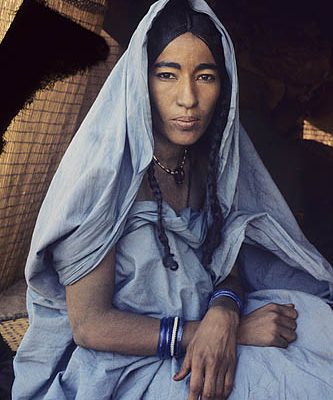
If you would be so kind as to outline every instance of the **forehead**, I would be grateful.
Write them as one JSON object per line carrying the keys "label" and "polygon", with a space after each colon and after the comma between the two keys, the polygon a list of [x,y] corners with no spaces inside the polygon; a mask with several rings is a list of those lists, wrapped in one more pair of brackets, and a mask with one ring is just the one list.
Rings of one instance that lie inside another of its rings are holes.
{"label": "forehead", "polygon": [[205,42],[196,36],[189,32],[187,32],[179,36],[170,42],[164,49],[155,62],[170,61],[177,62],[180,64],[185,64],[189,62],[200,63],[215,63],[214,58],[209,48],[205,43]]}

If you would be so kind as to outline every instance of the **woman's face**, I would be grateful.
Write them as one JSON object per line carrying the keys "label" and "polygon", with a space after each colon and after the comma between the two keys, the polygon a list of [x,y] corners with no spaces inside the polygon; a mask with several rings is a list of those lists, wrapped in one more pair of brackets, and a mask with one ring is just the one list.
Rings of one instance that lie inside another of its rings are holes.
{"label": "woman's face", "polygon": [[202,40],[190,33],[185,33],[168,44],[152,66],[149,75],[149,87],[152,106],[152,114],[154,135],[161,135],[165,139],[174,144],[186,146],[194,144],[205,132],[212,118],[220,92],[221,82],[216,63],[210,50]]}

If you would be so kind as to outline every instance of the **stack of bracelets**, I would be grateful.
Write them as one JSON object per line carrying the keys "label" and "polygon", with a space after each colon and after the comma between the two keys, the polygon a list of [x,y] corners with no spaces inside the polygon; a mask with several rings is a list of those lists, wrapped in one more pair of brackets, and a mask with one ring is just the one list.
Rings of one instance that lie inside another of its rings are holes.
{"label": "stack of bracelets", "polygon": [[240,298],[237,293],[234,292],[230,290],[224,289],[220,289],[215,291],[214,291],[210,299],[208,307],[210,307],[216,299],[223,297],[227,297],[233,300],[237,305],[240,313],[242,312],[243,306],[242,300]]}
{"label": "stack of bracelets", "polygon": [[158,354],[159,358],[164,359],[181,356],[181,342],[183,334],[184,320],[178,317],[170,317],[168,318],[162,318],[160,322],[160,333],[158,345]]}
{"label": "stack of bracelets", "polygon": [[[184,319],[177,316],[175,317],[165,317],[160,320],[160,332],[157,351],[160,359],[168,359],[174,357],[179,358],[182,354],[181,348],[181,344],[184,328]],[[213,292],[210,298],[209,307],[211,306],[216,299],[223,297],[227,297],[231,299],[236,303],[241,313],[243,306],[242,301],[238,295],[233,291],[224,289],[220,289]]]}

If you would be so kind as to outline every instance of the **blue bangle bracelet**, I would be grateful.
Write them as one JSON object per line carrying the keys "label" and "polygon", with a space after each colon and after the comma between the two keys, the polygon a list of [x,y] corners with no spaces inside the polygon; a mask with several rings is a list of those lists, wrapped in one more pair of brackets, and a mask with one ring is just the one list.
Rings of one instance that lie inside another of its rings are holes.
{"label": "blue bangle bracelet", "polygon": [[171,345],[172,333],[174,321],[174,319],[175,318],[171,317],[167,319],[167,332],[166,343],[166,347],[165,358],[171,358],[171,348],[170,350]]}
{"label": "blue bangle bracelet", "polygon": [[162,318],[160,321],[160,332],[158,346],[158,355],[160,359],[164,359],[165,352],[166,334],[166,322],[167,318]]}
{"label": "blue bangle bracelet", "polygon": [[234,292],[230,290],[222,289],[214,291],[210,299],[209,303],[209,307],[210,307],[215,299],[222,297],[227,297],[232,299],[237,305],[240,311],[241,312],[243,308],[243,304],[242,301],[238,295]]}
{"label": "blue bangle bracelet", "polygon": [[[157,349],[157,354],[159,358],[163,360],[171,358],[171,345],[175,321],[175,317],[165,317],[160,320],[160,331]],[[174,348],[174,356],[178,358],[181,354],[181,343],[183,332],[184,322],[182,318],[179,318],[175,339]]]}

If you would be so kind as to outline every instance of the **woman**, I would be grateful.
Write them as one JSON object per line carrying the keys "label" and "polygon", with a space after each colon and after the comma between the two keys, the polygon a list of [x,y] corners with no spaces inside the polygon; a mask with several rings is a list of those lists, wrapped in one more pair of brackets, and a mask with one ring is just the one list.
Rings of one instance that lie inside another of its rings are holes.
{"label": "woman", "polygon": [[[332,395],[333,321],[331,308],[322,299],[332,295],[333,272],[330,266],[304,238],[280,195],[257,156],[238,120],[236,65],[231,41],[224,28],[203,0],[186,1],[162,0],[155,3],[137,29],[127,51],[113,71],[67,152],[54,178],[39,215],[27,264],[29,327],[15,359],[14,399],[205,399],[229,397],[233,399],[304,398],[305,390],[314,398],[328,398]],[[248,294],[243,305],[237,257]],[[298,338],[295,333],[297,312]],[[312,322],[317,315],[315,330]]]}

